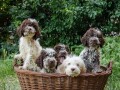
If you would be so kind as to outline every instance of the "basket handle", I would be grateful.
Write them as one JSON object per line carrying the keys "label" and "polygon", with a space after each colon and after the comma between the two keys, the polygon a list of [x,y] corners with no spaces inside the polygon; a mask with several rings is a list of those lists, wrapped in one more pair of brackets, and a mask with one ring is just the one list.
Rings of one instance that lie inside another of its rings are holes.
{"label": "basket handle", "polygon": [[112,67],[113,61],[111,61],[108,63],[107,70],[108,71],[112,71]]}

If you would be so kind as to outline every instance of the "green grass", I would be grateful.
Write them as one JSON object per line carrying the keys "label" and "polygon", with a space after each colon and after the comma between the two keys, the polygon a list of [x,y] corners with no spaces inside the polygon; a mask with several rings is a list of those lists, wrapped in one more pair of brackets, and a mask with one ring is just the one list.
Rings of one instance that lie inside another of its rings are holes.
{"label": "green grass", "polygon": [[20,86],[17,78],[14,71],[12,61],[11,59],[2,60],[1,58],[0,63],[0,69],[1,67],[0,72],[0,90],[20,90]]}
{"label": "green grass", "polygon": [[[120,59],[120,37],[107,37],[106,40],[106,42],[104,46],[101,51],[102,53],[101,52],[102,56],[101,63],[103,65],[107,65],[110,60],[114,61],[113,62],[113,71],[111,76],[109,77],[105,90],[119,90],[120,88],[120,62],[119,63]],[[3,60],[1,58],[0,63],[0,90],[20,90],[20,88],[18,80],[12,66],[12,59],[7,58],[9,59]],[[83,48],[83,46],[79,45],[80,46],[75,46],[71,47],[74,52],[75,53],[79,55],[80,52]]]}

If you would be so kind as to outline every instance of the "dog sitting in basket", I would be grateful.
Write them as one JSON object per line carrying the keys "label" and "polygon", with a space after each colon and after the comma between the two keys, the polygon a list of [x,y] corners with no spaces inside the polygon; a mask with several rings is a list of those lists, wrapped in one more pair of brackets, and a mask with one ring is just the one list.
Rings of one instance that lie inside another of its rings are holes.
{"label": "dog sitting in basket", "polygon": [[86,72],[86,68],[84,62],[79,56],[74,55],[70,55],[66,57],[66,58],[60,66],[58,66],[57,71],[58,73],[65,74],[69,76],[75,77],[78,76],[78,75]]}
{"label": "dog sitting in basket", "polygon": [[38,39],[40,36],[40,29],[37,21],[34,19],[28,18],[30,19],[25,19],[18,28],[17,31],[18,35],[20,36],[19,45],[19,51],[20,53],[14,56],[14,66],[16,66],[18,61],[22,61],[22,62],[19,66],[20,69],[29,70],[36,71],[40,71],[40,68],[35,64],[35,60],[37,59],[41,52],[42,48],[39,43]]}
{"label": "dog sitting in basket", "polygon": [[101,57],[100,52],[100,48],[104,45],[105,41],[103,37],[103,35],[101,31],[97,28],[91,28],[88,30],[87,31],[83,36],[81,39],[82,44],[85,46],[85,47],[81,53],[80,54],[80,59],[81,57],[84,61],[87,69],[87,72],[93,73],[100,72],[103,70],[101,69],[100,68],[100,59]]}
{"label": "dog sitting in basket", "polygon": [[64,44],[58,43],[60,44],[55,45],[55,47],[54,48],[57,53],[57,56],[56,54],[58,64],[57,67],[57,73],[64,74],[69,75],[67,76],[72,76],[73,77],[78,76],[78,75],[86,72],[85,64],[84,64],[83,60],[79,59],[81,58],[75,55],[72,55],[68,46]]}
{"label": "dog sitting in basket", "polygon": [[64,60],[65,60],[67,56],[71,54],[70,49],[67,45],[60,43],[58,45],[57,43],[54,47],[54,51],[55,50],[57,54],[56,53],[57,62],[57,66],[61,65]]}
{"label": "dog sitting in basket", "polygon": [[41,73],[55,73],[56,71],[57,62],[56,55],[56,51],[52,48],[44,48],[41,53],[37,60],[36,59],[36,64],[39,65],[37,66],[41,68]]}

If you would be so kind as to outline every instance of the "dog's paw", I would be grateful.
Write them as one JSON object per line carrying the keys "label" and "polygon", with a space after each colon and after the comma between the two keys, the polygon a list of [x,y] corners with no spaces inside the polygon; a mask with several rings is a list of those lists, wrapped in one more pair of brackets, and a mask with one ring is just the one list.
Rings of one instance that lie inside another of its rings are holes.
{"label": "dog's paw", "polygon": [[15,55],[14,58],[16,60],[21,60],[22,58],[19,54],[17,55]]}
{"label": "dog's paw", "polygon": [[21,66],[17,67],[22,70],[28,70],[28,67]]}
{"label": "dog's paw", "polygon": [[40,72],[41,71],[39,67],[30,67],[29,70],[31,71]]}
{"label": "dog's paw", "polygon": [[23,66],[20,66],[17,68],[22,69],[23,69]]}
{"label": "dog's paw", "polygon": [[101,73],[103,70],[99,68],[97,69],[93,69],[92,72],[95,73]]}

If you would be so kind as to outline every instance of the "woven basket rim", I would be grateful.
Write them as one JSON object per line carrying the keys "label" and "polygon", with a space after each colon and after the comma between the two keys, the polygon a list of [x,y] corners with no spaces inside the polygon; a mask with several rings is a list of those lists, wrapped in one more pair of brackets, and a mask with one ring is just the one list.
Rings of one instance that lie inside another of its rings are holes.
{"label": "woven basket rim", "polygon": [[[28,70],[22,70],[15,66],[14,67],[15,72],[17,72],[28,75],[32,75],[46,77],[69,77],[65,74],[55,73],[44,73],[36,72]],[[78,76],[77,77],[81,76],[79,77],[85,77],[92,76],[90,77],[94,76],[92,77],[97,76],[110,75],[112,72],[112,61],[110,61],[107,67],[103,66],[100,67],[106,68],[106,70],[100,73],[85,73],[81,74]]]}

